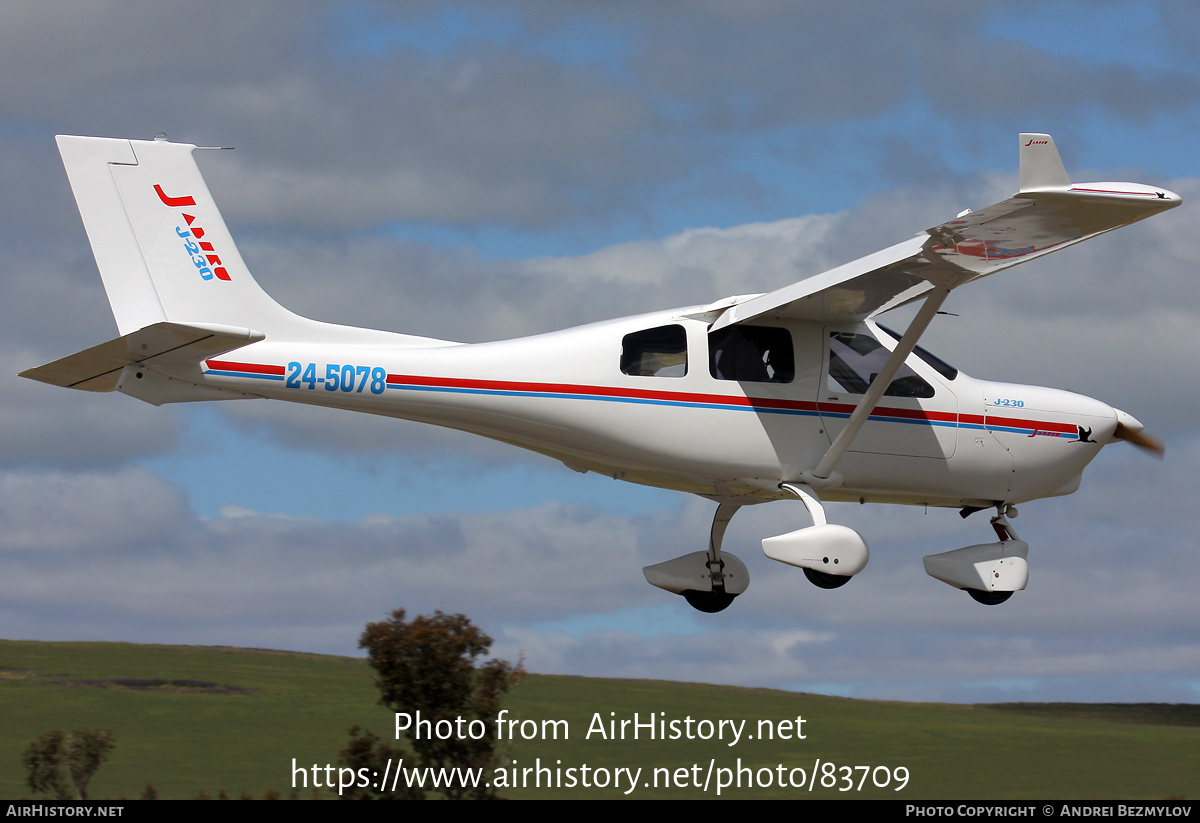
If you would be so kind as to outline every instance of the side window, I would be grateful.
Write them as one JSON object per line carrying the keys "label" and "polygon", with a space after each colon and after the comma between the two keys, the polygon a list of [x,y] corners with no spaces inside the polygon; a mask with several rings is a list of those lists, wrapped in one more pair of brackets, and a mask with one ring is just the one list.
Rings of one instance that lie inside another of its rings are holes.
{"label": "side window", "polygon": [[623,338],[620,368],[624,374],[638,376],[680,377],[687,375],[687,345],[685,329],[679,325],[668,325],[629,334]]}
{"label": "side window", "polygon": [[[830,342],[828,387],[832,391],[863,395],[890,355],[889,351],[872,336],[860,334],[835,332],[830,334]],[[902,365],[899,371],[884,393],[886,397],[929,398],[935,396],[933,387],[906,365]]]}
{"label": "side window", "polygon": [[795,362],[791,334],[784,328],[732,325],[709,335],[709,363],[711,375],[716,379],[749,382],[789,383],[795,378]]}

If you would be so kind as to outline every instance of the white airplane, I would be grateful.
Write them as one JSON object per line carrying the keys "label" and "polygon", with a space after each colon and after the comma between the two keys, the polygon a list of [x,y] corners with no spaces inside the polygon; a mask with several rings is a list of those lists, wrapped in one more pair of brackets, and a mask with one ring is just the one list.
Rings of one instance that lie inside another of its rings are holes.
{"label": "white airplane", "polygon": [[[271,300],[249,273],[193,160],[194,145],[59,135],[58,145],[121,337],[21,374],[34,380],[88,391],[120,391],[151,404],[241,398],[270,398],[403,418],[469,431],[553,457],[572,469],[700,495],[717,503],[708,549],[643,569],[648,582],[680,595],[701,612],[721,611],[748,587],[746,565],[720,547],[728,522],[740,506],[782,499],[802,500],[814,524],[761,542],[766,556],[800,568],[816,586],[835,589],[863,569],[870,557],[865,540],[848,527],[827,523],[821,501],[880,502],[960,508],[963,515],[990,508],[997,540],[925,557],[926,572],[988,605],[1002,602],[1028,584],[1027,547],[1008,522],[1019,502],[1075,492],[1083,470],[1103,445],[1123,440],[1161,451],[1133,416],[1092,399],[1061,390],[975,380],[915,345],[951,291],[963,284],[1179,205],[1182,198],[1164,189],[1132,183],[1071,184],[1049,135],[1021,134],[1020,191],[1006,201],[959,216],[881,251],[772,292],[614,320],[521,339],[470,344],[323,323],[297,316]],[[875,323],[876,315],[917,300],[921,308],[902,335]]]}

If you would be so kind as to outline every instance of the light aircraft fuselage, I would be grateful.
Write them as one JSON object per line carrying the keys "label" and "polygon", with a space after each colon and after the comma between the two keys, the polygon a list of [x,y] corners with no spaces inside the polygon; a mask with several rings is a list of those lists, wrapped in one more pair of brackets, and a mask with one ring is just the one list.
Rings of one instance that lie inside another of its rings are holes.
{"label": "light aircraft fuselage", "polygon": [[[638,483],[749,503],[786,498],[778,484],[796,480],[820,459],[861,398],[829,377],[830,342],[836,333],[867,336],[888,348],[896,342],[872,324],[834,328],[794,320],[763,327],[786,332],[795,347],[795,372],[789,382],[752,382],[716,378],[711,368],[706,321],[688,318],[704,307],[688,307],[508,341],[409,348],[380,342],[357,345],[255,343],[232,355],[208,359],[187,382],[236,393],[369,412],[462,429],[546,454],[573,468]],[[1098,401],[1056,389],[979,381],[959,371],[948,379],[914,354],[906,362],[930,397],[887,397],[878,405],[839,467],[843,485],[822,492],[822,499],[987,507],[999,502],[1014,503],[1073,491],[1082,470],[1115,431],[1119,412]],[[677,327],[687,344],[665,376],[622,372],[622,343],[628,336],[665,327]]]}

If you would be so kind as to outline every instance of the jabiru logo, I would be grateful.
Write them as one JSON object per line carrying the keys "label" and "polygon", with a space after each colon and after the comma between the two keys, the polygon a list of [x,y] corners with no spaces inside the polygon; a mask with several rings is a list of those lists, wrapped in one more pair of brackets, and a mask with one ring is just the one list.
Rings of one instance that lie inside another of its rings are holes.
{"label": "jabiru logo", "polygon": [[[176,226],[175,231],[184,244],[184,248],[203,280],[212,280],[215,276],[217,280],[230,281],[231,277],[222,265],[213,245],[201,239],[205,236],[205,230],[199,226],[193,225],[196,217],[183,211],[182,215],[188,227]],[[190,196],[174,197],[168,196],[158,183],[153,187],[161,202],[168,207],[179,208],[196,205],[194,198]]]}

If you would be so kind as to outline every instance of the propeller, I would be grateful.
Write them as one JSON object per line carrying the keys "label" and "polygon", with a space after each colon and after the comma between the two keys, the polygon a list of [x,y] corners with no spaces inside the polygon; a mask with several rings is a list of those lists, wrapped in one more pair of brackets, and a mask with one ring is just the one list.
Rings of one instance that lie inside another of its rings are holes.
{"label": "propeller", "polygon": [[1116,409],[1118,420],[1117,425],[1112,437],[1114,441],[1118,440],[1127,442],[1139,448],[1154,454],[1161,459],[1165,452],[1165,447],[1162,442],[1144,433],[1144,425],[1131,415]]}

